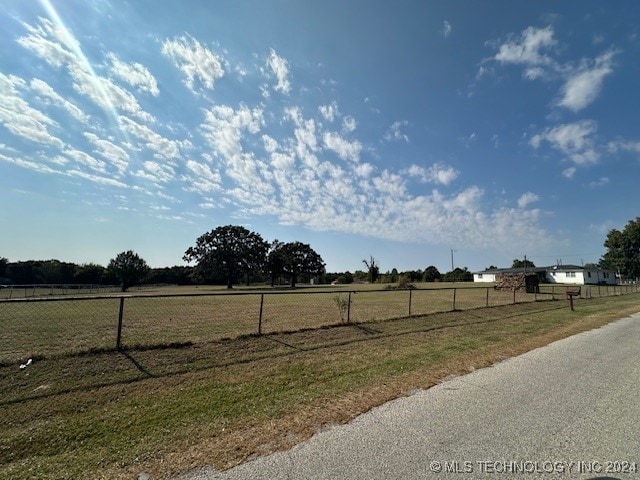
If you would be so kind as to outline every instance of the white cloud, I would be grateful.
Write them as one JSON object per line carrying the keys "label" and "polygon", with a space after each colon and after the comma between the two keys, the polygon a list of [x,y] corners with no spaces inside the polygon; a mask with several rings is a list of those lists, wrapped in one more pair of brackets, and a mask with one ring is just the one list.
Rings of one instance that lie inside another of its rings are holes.
{"label": "white cloud", "polygon": [[184,83],[191,91],[195,93],[195,83],[196,79],[208,89],[213,89],[216,81],[224,76],[225,72],[223,65],[224,61],[221,57],[210,50],[193,38],[189,36],[182,36],[170,40],[166,39],[162,45],[162,53],[171,59],[174,66],[180,70],[186,77]]}
{"label": "white cloud", "polygon": [[179,142],[166,138],[155,132],[145,125],[140,124],[129,118],[121,115],[118,119],[120,127],[137,138],[143,141],[145,147],[155,152],[156,156],[167,159],[175,159],[180,157]]}
{"label": "white cloud", "polygon": [[595,100],[601,90],[605,77],[609,75],[613,72],[613,57],[616,52],[609,51],[596,58],[592,67],[583,63],[579,68],[572,72],[562,89],[562,97],[558,103],[558,106],[562,106],[577,112],[583,109]]}
{"label": "white cloud", "polygon": [[64,148],[64,142],[50,132],[48,128],[57,128],[58,124],[44,113],[32,107],[24,99],[18,88],[26,88],[26,82],[20,78],[12,75],[6,76],[0,72],[0,122],[13,134],[40,144],[56,147],[60,149]]}
{"label": "white cloud", "polygon": [[55,24],[47,19],[39,18],[40,23],[36,28],[25,23],[24,26],[29,34],[18,39],[18,43],[33,52],[51,65],[57,67],[65,66],[72,79],[72,87],[78,92],[89,97],[92,101],[115,117],[117,109],[127,112],[146,122],[154,122],[153,117],[142,109],[135,98],[131,93],[115,84],[109,79],[95,74],[91,65],[83,53],[78,41],[64,26]]}
{"label": "white cloud", "polygon": [[575,123],[558,125],[532,137],[530,144],[536,149],[540,147],[542,142],[546,141],[555,149],[563,153],[566,157],[577,165],[584,165],[597,163],[599,158],[599,154],[594,145],[592,137],[597,132],[597,125],[595,121],[587,120],[583,120]]}
{"label": "white cloud", "polygon": [[79,43],[64,30],[46,18],[39,17],[39,26],[33,26],[23,22],[23,26],[29,33],[25,36],[18,38],[17,42],[22,46],[32,51],[42,58],[50,64],[56,67],[61,67],[67,64],[77,61],[75,52],[79,47]]}
{"label": "white cloud", "polygon": [[146,67],[139,63],[127,63],[123,62],[113,53],[109,53],[108,58],[111,62],[110,71],[117,77],[132,86],[136,87],[139,91],[149,93],[154,96],[158,96],[160,92],[158,88],[156,79]]}
{"label": "white cloud", "polygon": [[100,173],[106,173],[106,164],[102,161],[95,158],[85,152],[75,149],[69,148],[71,149],[67,149],[63,152],[67,157],[71,158],[81,165],[86,166]]}
{"label": "white cloud", "polygon": [[437,163],[427,168],[416,165],[412,165],[405,171],[409,176],[418,177],[422,183],[435,183],[444,185],[448,185],[454,181],[458,177],[460,172],[456,170],[451,166],[439,163]]}
{"label": "white cloud", "polygon": [[510,40],[501,45],[498,52],[493,58],[501,63],[506,63],[530,65],[543,65],[552,63],[551,58],[544,54],[543,50],[548,49],[556,45],[553,28],[549,26],[542,28],[529,27],[522,32],[520,38],[516,40]]}
{"label": "white cloud", "polygon": [[443,23],[443,28],[442,32],[444,37],[447,38],[452,32],[452,27],[450,23],[446,19]]}
{"label": "white cloud", "polygon": [[216,153],[227,159],[241,153],[243,149],[242,146],[243,132],[248,132],[254,134],[259,132],[264,123],[262,110],[257,108],[252,110],[244,105],[242,105],[236,110],[228,106],[220,105],[205,111],[205,120],[200,126],[201,133]]}
{"label": "white cloud", "polygon": [[70,114],[77,120],[83,123],[88,122],[89,118],[82,110],[61,96],[47,83],[39,79],[31,79],[30,86],[31,90],[35,92],[45,99],[67,111]]}
{"label": "white cloud", "polygon": [[603,187],[609,184],[611,180],[607,177],[602,176],[598,180],[590,182],[589,185],[592,188],[596,188]]}
{"label": "white cloud", "polygon": [[334,100],[330,105],[321,105],[318,109],[324,119],[330,122],[334,122],[335,118],[340,115],[337,104]]}
{"label": "white cloud", "polygon": [[129,155],[125,150],[111,142],[100,138],[96,135],[86,131],[83,135],[97,148],[92,151],[98,154],[105,158],[115,166],[120,173],[124,173],[128,167],[129,161]]}
{"label": "white cloud", "polygon": [[577,170],[575,167],[571,167],[564,170],[563,170],[562,174],[565,178],[570,179],[572,179],[574,176]]}
{"label": "white cloud", "polygon": [[189,170],[193,173],[193,176],[185,177],[184,180],[191,184],[187,189],[200,192],[210,192],[220,190],[221,178],[220,174],[216,171],[213,171],[208,165],[191,160],[189,160],[186,165]]}
{"label": "white cloud", "polygon": [[527,192],[520,196],[518,200],[518,207],[522,209],[526,208],[529,204],[536,202],[540,200],[540,198],[538,195],[531,192]]}
{"label": "white cloud", "polygon": [[108,186],[112,186],[120,188],[128,188],[128,185],[120,181],[115,179],[93,174],[78,170],[73,169],[65,172],[65,175],[75,177],[81,178],[100,184]]}
{"label": "white cloud", "polygon": [[620,150],[632,152],[636,153],[640,153],[640,142],[618,140],[609,142],[608,146],[608,150],[613,153],[614,153]]}
{"label": "white cloud", "polygon": [[169,165],[151,161],[146,161],[143,163],[144,171],[138,171],[137,175],[147,179],[155,183],[167,183],[175,178],[175,170]]}
{"label": "white cloud", "polygon": [[351,116],[346,115],[343,119],[342,126],[344,132],[349,133],[354,132],[357,127],[357,121]]}
{"label": "white cloud", "polygon": [[336,133],[324,132],[323,139],[325,147],[337,153],[340,158],[344,160],[350,160],[354,162],[358,162],[362,148],[361,142],[357,141],[349,142]]}
{"label": "white cloud", "polygon": [[268,57],[267,58],[267,65],[271,71],[276,76],[277,82],[274,88],[277,91],[287,94],[290,92],[289,69],[287,60],[277,54],[272,48]]}
{"label": "white cloud", "polygon": [[385,134],[383,138],[387,141],[402,141],[409,142],[408,136],[402,132],[402,128],[408,126],[409,122],[405,120],[393,122]]}

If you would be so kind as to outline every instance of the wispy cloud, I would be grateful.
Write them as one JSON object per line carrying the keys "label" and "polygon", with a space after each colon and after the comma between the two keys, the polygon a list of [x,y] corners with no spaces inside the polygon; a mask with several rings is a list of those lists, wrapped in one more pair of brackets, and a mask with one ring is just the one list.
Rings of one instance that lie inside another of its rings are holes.
{"label": "wispy cloud", "polygon": [[126,63],[120,60],[117,55],[113,53],[109,53],[108,58],[111,63],[110,68],[110,72],[121,80],[138,89],[138,91],[149,93],[154,96],[158,96],[160,92],[158,88],[156,79],[146,67],[139,63]]}
{"label": "wispy cloud", "polygon": [[175,67],[179,69],[185,76],[184,83],[192,92],[196,93],[196,80],[207,89],[214,89],[215,82],[225,75],[224,62],[223,58],[212,51],[195,39],[188,35],[165,40],[162,45],[162,53],[172,61]]}
{"label": "wispy cloud", "polygon": [[404,120],[393,122],[387,131],[384,135],[384,140],[389,141],[402,141],[409,142],[409,137],[402,132],[403,127],[409,126],[409,121]]}
{"label": "wispy cloud", "polygon": [[44,99],[64,109],[77,120],[85,124],[89,120],[89,116],[84,113],[81,109],[69,101],[65,99],[60,95],[48,84],[42,80],[38,79],[31,79],[30,86],[31,90],[36,93]]}
{"label": "wispy cloud", "polygon": [[17,88],[26,88],[28,84],[22,79],[12,75],[8,76],[0,73],[0,122],[13,134],[40,144],[55,147],[60,149],[64,148],[64,142],[59,138],[50,132],[49,128],[57,128],[57,123],[44,113],[30,106],[28,102],[24,100]]}
{"label": "wispy cloud", "polygon": [[610,183],[610,179],[608,177],[604,176],[596,180],[589,183],[589,187],[594,188],[598,188],[606,186]]}
{"label": "wispy cloud", "polygon": [[452,25],[446,20],[444,20],[443,25],[442,33],[445,38],[449,37],[451,35],[452,31]]}
{"label": "wispy cloud", "polygon": [[437,163],[427,168],[416,165],[411,165],[405,172],[410,176],[419,178],[422,183],[433,183],[445,185],[448,185],[454,181],[459,176],[460,172],[448,165]]}
{"label": "wispy cloud", "polygon": [[[523,31],[519,37],[510,39],[500,45],[492,60],[504,65],[509,64],[520,65],[524,68],[523,77],[529,80],[544,79],[562,79],[564,83],[560,91],[560,97],[554,105],[577,112],[585,108],[595,100],[601,92],[604,80],[608,75],[612,74],[614,65],[613,60],[618,51],[614,50],[609,50],[596,57],[594,60],[584,59],[577,63],[569,62],[562,63],[554,59],[552,55],[558,45],[553,27],[549,26],[543,28],[529,27]],[[476,78],[481,78],[488,69],[482,64]]]}
{"label": "wispy cloud", "polygon": [[350,142],[339,135],[331,132],[325,132],[323,138],[325,147],[337,153],[340,158],[344,160],[350,160],[355,162],[359,161],[360,153],[362,149],[361,142],[357,141]]}
{"label": "wispy cloud", "polygon": [[553,64],[552,59],[544,52],[555,46],[557,42],[554,37],[554,32],[552,26],[548,26],[544,28],[529,27],[522,32],[519,38],[511,39],[500,45],[498,52],[494,57],[495,60],[504,64],[521,64],[527,66],[535,66]]}
{"label": "wispy cloud", "polygon": [[522,209],[525,208],[532,203],[536,202],[540,200],[540,198],[537,194],[530,192],[525,192],[527,193],[522,194],[518,200],[518,207]]}
{"label": "wispy cloud", "polygon": [[272,48],[268,57],[267,58],[267,65],[271,72],[271,73],[275,75],[277,82],[274,88],[277,91],[287,94],[290,92],[291,87],[289,79],[289,65],[287,60],[277,54]]}
{"label": "wispy cloud", "polygon": [[557,104],[577,112],[583,109],[594,101],[600,93],[605,77],[609,75],[613,72],[613,58],[616,53],[615,51],[609,51],[597,57],[591,66],[588,61],[583,61],[581,65],[569,74],[569,77],[562,89],[562,97]]}
{"label": "wispy cloud", "polygon": [[543,132],[532,137],[529,143],[538,150],[543,142],[549,143],[551,147],[561,152],[567,159],[580,166],[597,163],[600,155],[594,144],[593,137],[597,130],[597,125],[595,121],[587,120],[572,123],[559,125],[552,128],[548,128]]}

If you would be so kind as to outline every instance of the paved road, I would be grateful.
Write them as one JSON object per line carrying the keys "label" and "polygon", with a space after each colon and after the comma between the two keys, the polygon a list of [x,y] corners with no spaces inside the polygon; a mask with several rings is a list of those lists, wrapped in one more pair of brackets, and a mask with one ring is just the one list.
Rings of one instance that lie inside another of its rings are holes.
{"label": "paved road", "polygon": [[244,479],[517,479],[590,479],[594,478],[627,479],[640,478],[632,462],[640,463],[640,313],[596,330],[574,336],[501,363],[442,383],[431,389],[393,401],[360,416],[350,423],[318,434],[287,452],[281,452],[245,463],[223,474],[206,468],[183,476],[179,480]]}

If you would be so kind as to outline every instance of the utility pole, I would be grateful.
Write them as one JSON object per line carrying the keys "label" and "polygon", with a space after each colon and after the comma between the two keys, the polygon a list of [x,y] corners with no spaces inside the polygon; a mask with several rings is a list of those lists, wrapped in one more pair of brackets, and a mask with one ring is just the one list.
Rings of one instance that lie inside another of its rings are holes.
{"label": "utility pole", "polygon": [[456,280],[456,276],[454,272],[454,251],[457,251],[453,249],[451,249],[451,270],[454,283]]}

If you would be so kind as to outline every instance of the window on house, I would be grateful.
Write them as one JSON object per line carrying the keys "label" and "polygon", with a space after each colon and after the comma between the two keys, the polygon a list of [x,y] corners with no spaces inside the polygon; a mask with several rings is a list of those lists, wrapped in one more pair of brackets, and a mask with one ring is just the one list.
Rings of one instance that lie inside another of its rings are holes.
{"label": "window on house", "polygon": [[588,274],[588,278],[591,278],[591,272],[587,272]]}
{"label": "window on house", "polygon": [[482,279],[483,278],[483,274],[478,274],[478,279]]}
{"label": "window on house", "polygon": [[567,272],[566,275],[567,277],[571,278],[575,278],[575,272]]}

